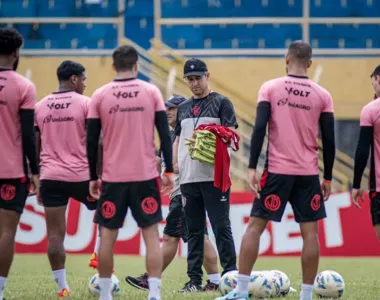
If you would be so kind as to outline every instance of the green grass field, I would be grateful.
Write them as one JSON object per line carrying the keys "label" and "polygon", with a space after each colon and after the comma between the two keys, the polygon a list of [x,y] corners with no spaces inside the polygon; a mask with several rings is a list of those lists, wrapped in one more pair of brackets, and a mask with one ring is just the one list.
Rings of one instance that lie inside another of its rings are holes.
{"label": "green grass field", "polygon": [[[47,299],[57,299],[56,286],[52,276],[46,255],[16,255],[6,288],[5,294],[6,300]],[[332,269],[338,271],[344,278],[346,285],[346,290],[342,299],[359,300],[380,300],[380,259],[359,258],[355,259],[323,258],[320,264],[320,270]],[[175,292],[187,281],[186,270],[186,261],[182,259],[176,259],[163,275],[163,289],[162,300],[177,299],[214,299],[220,293],[205,294],[201,293],[184,295]],[[89,280],[96,272],[87,266],[89,256],[68,255],[67,262],[68,281],[72,294],[71,299],[97,299],[89,295],[87,288]],[[122,295],[117,299],[147,299],[147,293],[130,287],[124,280],[125,275],[138,275],[145,271],[144,258],[127,256],[116,256],[115,261],[115,275],[120,278]],[[259,270],[270,269],[278,269],[288,274],[293,287],[299,291],[301,280],[300,263],[298,258],[260,258],[255,269]],[[299,299],[298,294],[285,297],[289,299]]]}

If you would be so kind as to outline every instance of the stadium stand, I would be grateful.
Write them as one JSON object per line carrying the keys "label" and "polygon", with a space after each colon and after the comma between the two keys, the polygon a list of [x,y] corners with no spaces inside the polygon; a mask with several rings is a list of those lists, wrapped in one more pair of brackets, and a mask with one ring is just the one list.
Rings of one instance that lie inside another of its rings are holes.
{"label": "stadium stand", "polygon": [[[190,95],[181,77],[184,56],[225,57],[283,57],[290,42],[297,39],[309,40],[315,50],[315,54],[328,56],[355,55],[367,56],[380,54],[380,2],[372,0],[363,1],[351,0],[332,1],[324,0],[167,0],[0,0],[0,26],[13,26],[21,32],[26,40],[22,54],[29,57],[21,66],[21,70],[32,70],[36,68],[54,69],[38,58],[48,56],[87,55],[91,70],[102,70],[97,77],[96,83],[112,79],[112,70],[107,71],[101,58],[109,55],[118,44],[127,42],[137,46],[140,53],[140,77],[156,83],[166,96],[173,92]],[[251,77],[242,75],[234,84],[223,69],[234,69],[238,61],[230,59],[222,62],[210,60],[213,69],[212,86],[230,97],[235,105],[241,127],[239,131],[243,144],[242,151],[233,154],[233,177],[241,188],[246,187],[247,149],[255,113],[254,97],[249,89]],[[337,87],[327,87],[332,91],[340,118],[350,126],[356,124],[363,101],[367,101],[369,88],[362,84],[357,93],[348,92],[349,97]],[[344,146],[338,154],[334,177],[335,190],[348,190],[351,184],[353,139],[345,139]],[[350,80],[368,79],[368,70],[372,68],[372,62],[363,64],[351,73],[352,65],[336,60],[320,63],[330,71],[323,84],[333,82],[341,69]],[[282,63],[278,59],[274,69],[268,69],[263,77],[255,78],[255,87],[270,77],[283,73]],[[267,60],[260,62],[241,62],[247,66],[255,66],[261,71],[273,62]],[[95,85],[89,83],[89,94]],[[45,92],[46,87],[36,85]],[[341,123],[342,133],[346,123]]]}

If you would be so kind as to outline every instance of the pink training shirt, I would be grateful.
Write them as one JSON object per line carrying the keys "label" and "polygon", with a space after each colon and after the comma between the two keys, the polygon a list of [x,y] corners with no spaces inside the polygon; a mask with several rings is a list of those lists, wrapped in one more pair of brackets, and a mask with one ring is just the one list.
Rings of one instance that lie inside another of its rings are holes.
{"label": "pink training shirt", "polygon": [[265,82],[259,90],[258,98],[258,102],[265,101],[271,103],[271,116],[269,122],[268,168],[268,172],[278,174],[301,175],[318,175],[318,146],[317,142],[320,114],[326,112],[333,112],[333,102],[329,92],[311,80],[306,77],[286,76]]}
{"label": "pink training shirt", "polygon": [[372,149],[374,157],[375,165],[376,167],[371,170],[371,172],[375,172],[376,184],[376,191],[380,193],[380,167],[379,169],[380,163],[380,98],[378,98],[371,102],[364,107],[361,112],[360,119],[360,126],[368,126],[373,127],[373,136],[374,144]]}
{"label": "pink training shirt", "polygon": [[89,98],[72,91],[54,93],[44,98],[37,103],[35,111],[35,125],[39,128],[41,139],[41,151],[40,155],[41,179],[62,181],[69,182],[77,182],[86,181],[90,179],[86,148],[86,118],[88,111]]}
{"label": "pink training shirt", "polygon": [[156,150],[154,140],[155,116],[156,112],[166,110],[163,98],[159,89],[155,86],[147,82],[137,79],[127,79],[123,80],[116,80],[98,89],[94,94],[90,103],[88,118],[101,120],[103,139],[103,169],[102,180],[109,182],[124,182],[145,181],[158,177],[158,171],[156,165]]}
{"label": "pink training shirt", "polygon": [[20,115],[20,109],[34,110],[36,94],[36,89],[33,83],[24,77],[12,70],[4,69],[0,69],[0,153],[0,179],[15,178],[20,178],[25,177],[25,173],[23,163],[23,156],[21,130]]}

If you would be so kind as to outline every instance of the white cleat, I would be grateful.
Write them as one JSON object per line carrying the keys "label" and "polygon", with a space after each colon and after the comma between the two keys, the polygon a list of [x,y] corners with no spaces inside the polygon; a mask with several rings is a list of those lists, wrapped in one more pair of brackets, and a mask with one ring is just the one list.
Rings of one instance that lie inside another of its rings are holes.
{"label": "white cleat", "polygon": [[290,287],[289,292],[289,294],[294,293],[296,293],[298,291],[292,287]]}

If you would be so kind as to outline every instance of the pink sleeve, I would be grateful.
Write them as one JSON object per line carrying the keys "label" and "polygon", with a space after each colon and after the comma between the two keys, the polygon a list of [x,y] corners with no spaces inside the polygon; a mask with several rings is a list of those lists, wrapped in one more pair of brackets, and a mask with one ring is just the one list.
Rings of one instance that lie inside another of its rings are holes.
{"label": "pink sleeve", "polygon": [[162,111],[166,111],[165,103],[161,92],[158,87],[154,86],[153,93],[154,98],[156,102],[155,112]]}
{"label": "pink sleeve", "polygon": [[372,116],[371,115],[371,111],[369,107],[367,106],[366,106],[362,109],[360,117],[360,126],[373,126]]}
{"label": "pink sleeve", "polygon": [[325,106],[322,112],[331,113],[335,112],[334,111],[333,106],[333,101],[331,96],[328,92],[325,102]]}
{"label": "pink sleeve", "polygon": [[34,84],[32,83],[30,83],[27,88],[22,98],[21,104],[20,105],[20,109],[35,109],[36,101],[36,89]]}
{"label": "pink sleeve", "polygon": [[266,102],[270,102],[269,95],[269,85],[266,81],[260,88],[258,94],[258,98],[257,102],[259,103],[264,101]]}
{"label": "pink sleeve", "polygon": [[91,99],[86,97],[84,103],[83,108],[86,116],[87,116],[89,111],[89,107]]}
{"label": "pink sleeve", "polygon": [[99,109],[99,105],[101,97],[101,94],[99,90],[96,90],[93,95],[88,105],[88,111],[87,118],[90,119],[99,119],[100,117]]}

